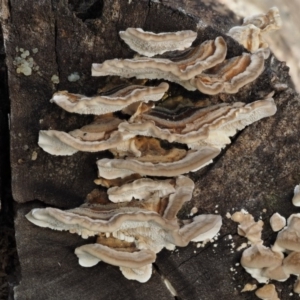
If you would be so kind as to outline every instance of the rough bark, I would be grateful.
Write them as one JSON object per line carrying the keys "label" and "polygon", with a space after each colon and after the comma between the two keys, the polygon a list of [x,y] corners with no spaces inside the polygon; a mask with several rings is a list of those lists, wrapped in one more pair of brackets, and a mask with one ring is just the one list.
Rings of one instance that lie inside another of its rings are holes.
{"label": "rough bark", "polygon": [[[267,61],[264,73],[253,83],[248,85],[237,94],[208,97],[211,103],[241,101],[250,102],[260,98],[275,89],[275,100],[278,105],[278,112],[275,116],[252,125],[234,138],[232,144],[215,160],[214,164],[190,176],[197,183],[192,201],[180,213],[185,217],[193,206],[198,206],[199,212],[213,213],[216,209],[225,219],[218,242],[197,249],[195,243],[173,252],[165,251],[159,254],[151,280],[144,284],[125,280],[117,268],[101,263],[92,268],[81,268],[73,250],[87,241],[65,232],[58,232],[36,227],[28,222],[24,216],[31,208],[49,205],[64,208],[70,208],[80,205],[87,194],[95,187],[93,180],[96,176],[95,158],[105,157],[107,153],[78,153],[70,157],[54,157],[42,151],[37,145],[38,131],[44,129],[72,130],[92,120],[88,117],[66,113],[49,101],[54,91],[61,90],[85,94],[93,94],[108,81],[104,78],[90,78],[91,63],[118,57],[131,57],[134,53],[118,38],[118,32],[129,27],[138,27],[156,32],[190,29],[199,31],[196,43],[222,35],[228,43],[228,58],[243,53],[243,48],[224,34],[236,22],[234,15],[221,6],[206,0],[196,6],[194,1],[164,1],[157,3],[149,1],[99,1],[86,1],[86,6],[80,5],[81,1],[69,0],[11,1],[2,0],[2,13],[6,8],[9,13],[1,15],[7,58],[11,104],[11,160],[13,197],[17,201],[15,222],[17,244],[21,268],[21,280],[15,291],[15,299],[80,299],[84,296],[88,299],[174,299],[164,284],[163,278],[167,278],[176,290],[179,299],[255,299],[254,293],[240,294],[243,285],[253,281],[240,266],[235,266],[242,252],[232,248],[232,241],[238,246],[245,240],[236,235],[236,224],[226,219],[226,213],[243,208],[266,221],[276,211],[286,216],[295,211],[290,203],[294,185],[300,182],[298,134],[300,120],[297,116],[300,101],[291,89],[279,90],[279,83],[289,84],[288,68],[273,57]],[[39,70],[28,76],[16,73],[16,67],[13,62],[20,54],[15,48],[29,50]],[[292,280],[277,285],[281,291],[281,299],[293,299],[289,296]],[[193,98],[207,98],[199,93],[188,93],[174,84],[171,88],[172,94],[183,94]],[[70,83],[67,78],[72,72],[78,72],[81,77],[78,82]],[[269,244],[275,236],[267,224],[265,235]],[[59,75],[60,84],[55,84],[50,80],[53,75]],[[32,154],[37,151],[37,159],[32,161]],[[38,48],[38,53],[32,53],[33,48]],[[262,215],[263,207],[268,210]]]}

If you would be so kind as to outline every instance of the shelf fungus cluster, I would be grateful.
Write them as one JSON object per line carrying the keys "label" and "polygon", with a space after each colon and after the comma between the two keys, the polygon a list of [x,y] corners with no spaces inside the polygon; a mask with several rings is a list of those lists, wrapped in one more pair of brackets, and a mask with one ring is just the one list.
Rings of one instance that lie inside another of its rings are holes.
{"label": "shelf fungus cluster", "polygon": [[[81,266],[90,267],[101,261],[120,267],[121,271],[126,278],[145,282],[150,278],[156,254],[164,248],[171,250],[176,246],[184,247],[191,241],[205,241],[215,236],[220,229],[222,221],[219,215],[197,215],[187,220],[178,219],[177,214],[186,201],[191,199],[194,186],[193,181],[182,174],[198,170],[210,163],[230,141],[237,131],[263,118],[273,115],[277,111],[271,94],[262,99],[248,104],[241,102],[231,104],[225,103],[205,107],[196,101],[187,101],[181,97],[165,97],[170,85],[164,81],[155,86],[137,85],[119,86],[99,95],[92,97],[60,91],[54,94],[51,100],[66,111],[81,114],[94,114],[95,118],[93,123],[67,133],[62,131],[52,130],[40,131],[38,144],[47,152],[54,155],[72,155],[79,151],[94,152],[108,150],[114,155],[113,159],[104,158],[97,161],[99,178],[94,182],[107,188],[107,194],[90,193],[87,202],[78,208],[64,211],[54,208],[34,209],[27,216],[28,220],[39,226],[76,233],[85,238],[92,236],[97,238],[96,242],[79,247],[75,251]],[[264,55],[259,51],[252,54],[247,53],[225,60],[227,53],[226,43],[222,37],[207,41],[197,46],[190,47],[197,36],[196,32],[188,31],[155,34],[138,29],[130,28],[119,33],[121,37],[133,50],[148,57],[136,57],[132,59],[113,59],[92,66],[92,75],[97,76],[117,75],[123,77],[133,77],[149,79],[162,79],[180,84],[190,90],[197,89],[208,94],[216,94],[221,92],[234,93],[241,87],[258,77],[264,69]]]}
{"label": "shelf fungus cluster", "polygon": [[[300,274],[300,213],[290,215],[287,220],[278,213],[273,214],[270,220],[270,224],[273,231],[278,232],[275,242],[271,247],[264,246],[261,237],[264,223],[261,220],[255,223],[253,216],[249,214],[241,212],[237,212],[232,215],[232,220],[238,223],[238,233],[242,236],[246,237],[251,244],[250,247],[243,251],[241,259],[241,264],[248,273],[260,283],[267,283],[271,280],[280,281],[286,281],[292,274],[298,277],[294,285],[294,292],[300,295],[300,282],[299,278]],[[266,285],[265,291],[269,291],[270,295],[268,299],[278,299],[274,285]],[[299,195],[297,185],[294,193],[293,204]]]}

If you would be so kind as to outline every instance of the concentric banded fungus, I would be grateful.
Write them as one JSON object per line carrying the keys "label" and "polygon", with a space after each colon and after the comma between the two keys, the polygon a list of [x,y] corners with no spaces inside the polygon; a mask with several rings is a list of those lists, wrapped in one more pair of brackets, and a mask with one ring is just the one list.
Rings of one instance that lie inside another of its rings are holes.
{"label": "concentric banded fungus", "polygon": [[261,74],[264,69],[264,59],[265,61],[264,53],[260,51],[252,54],[244,53],[240,56],[234,57],[219,64],[213,68],[205,71],[189,81],[193,86],[203,93],[213,95],[223,92],[231,94],[237,92],[240,88],[253,81]]}
{"label": "concentric banded fungus", "polygon": [[267,33],[274,30],[281,29],[282,23],[279,12],[277,7],[273,7],[265,14],[259,14],[248,17],[244,19],[242,26],[238,26],[234,27],[229,30],[228,35],[233,38],[241,44],[248,50],[251,52],[255,52],[259,49],[268,47],[268,45],[263,38],[263,34]]}
{"label": "concentric banded fungus", "polygon": [[100,115],[121,110],[131,104],[140,101],[146,102],[151,101],[156,101],[160,100],[169,87],[168,83],[162,83],[156,87],[132,85],[125,87],[119,87],[109,91],[102,95],[91,97],[87,97],[83,95],[69,93],[66,91],[61,91],[54,94],[51,100],[67,111],[72,113]]}
{"label": "concentric banded fungus", "polygon": [[142,55],[146,56],[151,57],[158,54],[162,54],[168,51],[183,50],[191,46],[192,42],[196,39],[197,33],[193,31],[189,30],[174,32],[162,33],[156,34],[152,32],[146,32],[139,28],[128,28],[124,31],[120,31],[119,34],[120,36],[130,48]]}
{"label": "concentric banded fungus", "polygon": [[168,163],[160,163],[142,162],[137,160],[133,158],[123,159],[102,159],[97,161],[98,171],[99,177],[102,177],[106,179],[110,179],[121,178],[137,173],[143,176],[160,176],[171,177],[186,173],[192,171],[194,172],[211,163],[213,158],[214,158],[220,153],[219,149],[211,147],[204,147],[198,150],[188,150],[186,156],[180,160]]}
{"label": "concentric banded fungus", "polygon": [[192,148],[196,148],[200,146],[212,146],[220,149],[231,142],[229,138],[235,135],[237,130],[241,130],[246,126],[265,117],[272,116],[276,111],[276,106],[273,99],[270,95],[266,100],[260,100],[247,104],[239,102],[232,104],[222,104],[206,107],[208,108],[189,108],[184,110],[182,114],[178,113],[174,116],[171,111],[165,109],[161,110],[159,106],[147,112],[136,116],[129,121],[134,123],[123,122],[119,124],[119,131],[130,133],[137,135],[151,136],[172,142],[176,142],[186,144]]}
{"label": "concentric banded fungus", "polygon": [[[121,133],[117,130],[118,124],[122,121],[110,114],[96,118],[94,122],[81,128],[68,133],[56,130],[40,131],[38,143],[43,150],[53,155],[71,155],[79,151],[96,152],[106,150],[115,147],[122,147],[123,143],[129,144],[126,141],[133,137],[133,134],[125,133]],[[130,149],[130,147],[126,145],[126,149]]]}
{"label": "concentric banded fungus", "polygon": [[206,41],[197,47],[186,50],[182,53],[173,54],[166,58],[150,58],[142,57],[130,59],[117,59],[107,60],[101,64],[92,64],[92,76],[99,76],[116,75],[127,78],[134,77],[138,78],[159,79],[164,79],[181,84],[187,88],[190,87],[190,83],[186,86],[185,81],[189,80],[200,74],[205,70],[210,68],[222,62],[225,58],[227,50],[226,43],[222,37],[218,37],[214,40]]}
{"label": "concentric banded fungus", "polygon": [[124,275],[130,279],[135,279],[143,282],[148,280],[151,274],[151,264],[155,259],[155,254],[165,247],[171,250],[176,246],[185,246],[191,241],[201,241],[212,238],[219,230],[221,226],[221,217],[217,215],[201,215],[189,220],[179,221],[176,216],[183,203],[191,199],[194,186],[193,181],[186,177],[181,176],[176,179],[175,186],[175,192],[168,197],[151,197],[144,201],[134,201],[124,204],[109,204],[105,205],[86,203],[78,208],[65,211],[53,208],[34,209],[26,216],[29,221],[39,226],[59,230],[66,230],[80,235],[84,238],[91,236],[98,236],[97,243],[80,247],[75,250],[81,265],[86,266],[93,266],[101,260],[120,267]]}

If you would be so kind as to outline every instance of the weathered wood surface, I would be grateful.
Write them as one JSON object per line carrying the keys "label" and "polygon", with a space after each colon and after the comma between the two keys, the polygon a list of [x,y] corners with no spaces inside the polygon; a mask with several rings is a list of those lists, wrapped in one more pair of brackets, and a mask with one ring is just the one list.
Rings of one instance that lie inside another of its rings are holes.
{"label": "weathered wood surface", "polygon": [[[117,268],[101,263],[92,268],[81,268],[73,250],[87,241],[65,232],[57,232],[36,227],[23,217],[31,208],[48,205],[65,208],[77,207],[94,187],[93,180],[96,176],[95,159],[108,154],[92,154],[78,153],[70,157],[52,157],[37,147],[38,130],[45,129],[71,130],[83,125],[92,118],[63,112],[60,108],[48,102],[54,90],[63,89],[78,93],[93,94],[106,82],[106,78],[90,78],[91,63],[117,57],[131,57],[134,53],[118,38],[118,31],[131,27],[137,27],[158,32],[185,29],[198,30],[197,43],[224,33],[235,24],[235,17],[220,6],[206,1],[195,6],[195,1],[165,1],[161,4],[148,1],[87,1],[87,7],[80,6],[80,1],[55,0],[25,1],[11,0],[9,7],[6,0],[2,0],[2,6],[10,11],[2,19],[6,47],[11,104],[11,153],[13,197],[18,203],[15,223],[17,244],[21,268],[21,281],[14,291],[16,299],[113,299],[174,299],[163,282],[162,275],[169,280],[177,292],[179,299],[256,299],[253,293],[239,293],[245,283],[254,282],[240,267],[236,266],[242,251],[232,250],[232,241],[237,246],[246,241],[236,235],[236,224],[226,219],[225,214],[241,208],[247,209],[257,217],[261,215],[265,221],[276,211],[286,216],[297,210],[290,205],[294,185],[300,181],[299,158],[299,100],[291,90],[277,91],[275,97],[279,109],[276,116],[254,124],[238,135],[212,166],[192,175],[197,187],[192,202],[180,213],[185,216],[195,204],[200,212],[213,213],[216,209],[225,218],[219,241],[199,249],[194,244],[174,252],[164,251],[158,255],[154,274],[149,282],[142,284],[126,280]],[[222,101],[239,101],[250,102],[274,90],[276,83],[289,81],[287,69],[271,57],[262,76],[235,95],[221,95]],[[38,52],[30,55],[40,69],[28,77],[17,73],[13,61],[21,53],[16,51],[16,47],[28,50],[38,47]],[[280,299],[291,299],[292,280],[276,285],[282,290]],[[240,53],[244,50],[229,38],[225,36],[229,46],[228,58]],[[74,83],[68,81],[66,76],[78,71],[82,79]],[[267,243],[273,241],[275,236],[266,225]],[[56,85],[51,82],[51,76],[57,74],[61,82]],[[186,93],[183,89],[172,85],[172,93]],[[220,97],[209,97],[212,103],[219,102]],[[31,160],[33,150],[37,152],[37,160]],[[194,93],[192,97],[206,97],[198,93]],[[263,208],[267,209],[266,214],[261,214]],[[237,269],[233,273],[230,268]]]}

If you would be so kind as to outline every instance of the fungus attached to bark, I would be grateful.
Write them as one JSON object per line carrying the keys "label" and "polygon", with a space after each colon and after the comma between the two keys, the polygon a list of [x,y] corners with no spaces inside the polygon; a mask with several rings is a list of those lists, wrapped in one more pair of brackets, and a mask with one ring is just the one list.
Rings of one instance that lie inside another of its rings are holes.
{"label": "fungus attached to bark", "polygon": [[287,222],[287,226],[282,229],[278,234],[275,242],[273,247],[271,248],[277,251],[293,251],[300,252],[300,238],[299,234],[300,222],[300,214],[293,214],[288,218]]}
{"label": "fungus attached to bark", "polygon": [[206,146],[211,146],[221,149],[231,142],[230,138],[236,134],[237,130],[241,130],[246,126],[265,117],[272,116],[276,111],[276,106],[273,99],[269,94],[266,99],[257,101],[247,104],[241,102],[237,102],[232,104],[221,104],[205,107],[207,108],[198,108],[192,107],[184,110],[182,114],[178,113],[173,114],[173,112],[166,109],[160,109],[159,106],[147,112],[132,117],[129,122],[123,122],[118,125],[119,131],[130,133],[137,135],[151,136],[172,142],[176,142],[186,144],[191,148],[196,148]]}
{"label": "fungus attached to bark", "polygon": [[259,51],[252,54],[244,53],[240,56],[234,57],[223,62],[208,70],[206,70],[202,73],[196,76],[189,81],[193,86],[203,93],[213,95],[223,92],[231,94],[233,93],[237,93],[240,88],[253,81],[263,72],[264,68],[264,63],[265,57],[263,52]]}
{"label": "fungus attached to bark", "polygon": [[161,99],[170,86],[164,82],[157,86],[158,87],[132,85],[125,87],[117,87],[100,95],[89,97],[82,95],[69,93],[66,91],[62,91],[56,92],[51,100],[65,110],[72,113],[87,114],[101,115],[121,110],[126,107],[134,103],[141,101],[145,102],[152,101],[157,101]]}
{"label": "fungus attached to bark", "polygon": [[209,40],[194,48],[190,48],[181,53],[182,52],[170,55],[164,58],[151,58],[141,57],[130,59],[117,59],[107,60],[100,64],[93,63],[92,68],[92,76],[99,76],[116,75],[127,78],[131,77],[153,79],[163,79],[178,83],[190,89],[195,90],[187,81],[202,73],[205,70],[215,66],[224,60],[227,52],[227,47],[223,37],[218,37],[214,40]]}
{"label": "fungus attached to bark", "polygon": [[133,134],[117,132],[118,124],[122,121],[110,114],[95,118],[97,119],[94,122],[79,129],[74,130],[68,133],[62,131],[52,130],[41,130],[39,133],[39,137],[38,144],[43,150],[53,155],[71,155],[79,151],[94,152],[103,151],[111,148],[118,147],[134,136]]}
{"label": "fungus attached to bark", "polygon": [[300,185],[296,185],[294,189],[294,195],[292,201],[293,205],[298,207],[299,205],[300,207]]}
{"label": "fungus attached to bark", "polygon": [[[280,252],[275,252],[271,250],[271,249],[260,244],[254,244],[243,252],[241,259],[241,264],[249,274],[259,282],[264,283],[268,282],[269,278],[263,275],[263,271],[276,269],[282,265],[284,255]],[[286,280],[288,276],[282,280]]]}
{"label": "fungus attached to bark", "polygon": [[286,224],[286,219],[278,213],[274,213],[271,217],[270,219],[270,223],[271,227],[274,232],[280,231]]}
{"label": "fungus attached to bark", "polygon": [[245,214],[242,212],[235,212],[231,217],[231,219],[235,222],[239,223],[238,228],[238,234],[242,236],[245,236],[250,242],[255,244],[258,243],[262,243],[261,236],[262,231],[264,222],[262,221],[255,222],[253,216],[250,214]]}
{"label": "fungus attached to bark", "polygon": [[107,193],[110,200],[115,203],[120,202],[126,202],[131,201],[134,197],[134,199],[143,200],[148,198],[154,195],[160,198],[175,192],[175,189],[173,185],[171,180],[161,180],[159,181],[148,178],[141,178],[143,179],[138,179],[133,182],[125,184],[119,187],[112,187],[108,189]]}
{"label": "fungus attached to bark", "polygon": [[91,197],[88,202],[77,208],[65,211],[54,208],[34,209],[26,215],[27,219],[36,225],[62,231],[66,230],[80,235],[84,238],[91,236],[97,236],[97,243],[79,247],[75,251],[81,265],[88,267],[93,266],[100,261],[119,266],[125,277],[143,282],[147,281],[151,275],[151,263],[155,260],[156,254],[164,248],[171,250],[176,246],[184,247],[191,241],[202,241],[213,238],[219,232],[222,222],[221,216],[215,215],[200,215],[188,220],[178,220],[176,216],[183,204],[191,199],[194,186],[193,181],[186,177],[180,175],[173,184],[175,191],[168,196],[154,197],[150,196],[144,201],[132,201],[127,203],[108,204],[104,205],[94,202]]}
{"label": "fungus attached to bark", "polygon": [[256,289],[255,295],[259,298],[263,300],[280,300],[278,297],[278,295],[275,288],[275,285],[271,284],[267,284],[257,290]]}
{"label": "fungus attached to bark", "polygon": [[185,30],[176,32],[164,32],[156,34],[152,32],[143,31],[143,29],[139,28],[128,28],[124,31],[120,31],[119,34],[120,36],[130,48],[142,55],[146,56],[151,57],[158,54],[162,54],[168,51],[183,50],[191,46],[192,42],[196,39],[197,33],[193,31],[189,30]]}
{"label": "fungus attached to bark", "polygon": [[189,150],[183,158],[177,161],[166,163],[160,163],[142,162],[134,158],[120,159],[101,159],[97,161],[98,173],[99,177],[102,177],[108,179],[122,178],[136,173],[145,176],[158,176],[171,177],[190,172],[190,171],[194,172],[211,163],[213,158],[214,158],[220,153],[219,149],[212,147],[204,147],[198,150]]}
{"label": "fungus attached to bark", "polygon": [[259,14],[244,18],[242,26],[238,26],[231,28],[227,34],[233,38],[251,52],[254,52],[262,48],[268,48],[268,44],[264,41],[263,36],[264,34],[281,28],[282,24],[278,8],[273,6],[266,14]]}

